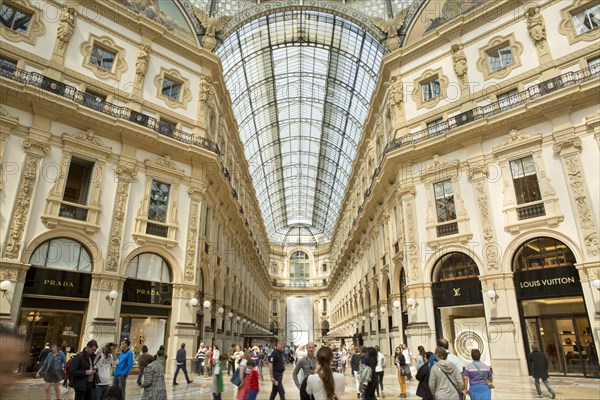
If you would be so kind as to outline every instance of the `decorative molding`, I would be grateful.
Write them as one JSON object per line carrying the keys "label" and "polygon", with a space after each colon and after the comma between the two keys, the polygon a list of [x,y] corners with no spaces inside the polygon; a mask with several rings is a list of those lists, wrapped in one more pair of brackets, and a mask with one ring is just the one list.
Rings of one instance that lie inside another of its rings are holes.
{"label": "decorative molding", "polygon": [[467,80],[467,74],[468,70],[467,59],[463,49],[463,44],[458,43],[451,46],[452,59],[453,63],[453,68],[457,77],[461,83],[465,83]]}
{"label": "decorative molding", "polygon": [[34,46],[37,38],[45,33],[45,26],[43,22],[43,12],[45,11],[39,9],[32,4],[31,0],[20,0],[16,1],[12,0],[3,0],[2,4],[8,5],[24,12],[32,15],[28,28],[26,33],[19,33],[1,24],[0,25],[0,36],[12,42],[18,42],[23,41]]}
{"label": "decorative molding", "polygon": [[[189,102],[192,98],[191,92],[189,88],[189,80],[183,77],[183,75],[178,71],[174,69],[166,69],[161,67],[160,73],[155,77],[154,81],[157,91],[157,97],[163,100],[169,107],[176,108],[180,107],[186,109]],[[178,100],[171,97],[167,96],[162,93],[163,84],[165,77],[166,77],[175,82],[181,84],[181,87]]]}
{"label": "decorative molding", "polygon": [[[125,49],[117,45],[112,38],[107,36],[99,37],[90,33],[88,41],[81,44],[80,49],[81,53],[83,56],[82,66],[92,71],[98,78],[105,79],[111,78],[119,81],[123,72],[127,69],[127,63],[125,57]],[[96,45],[115,53],[115,57],[111,71],[106,70],[90,63],[90,58],[93,48]]]}
{"label": "decorative molding", "polygon": [[458,159],[453,160],[445,158],[436,154],[434,154],[430,163],[427,163],[427,167],[420,173],[421,178],[423,181],[432,182],[435,180],[439,180],[447,178],[457,177],[458,175],[460,163]]}
{"label": "decorative molding", "polygon": [[63,59],[65,51],[72,37],[75,30],[75,23],[77,12],[76,7],[67,5],[64,5],[62,11],[57,30],[57,38],[52,56],[54,56],[61,60]]}
{"label": "decorative molding", "polygon": [[194,274],[196,262],[198,236],[199,212],[199,201],[192,198],[189,211],[189,219],[187,237],[185,269],[184,277],[186,282],[194,282]]}
{"label": "decorative molding", "polygon": [[40,158],[35,158],[27,153],[24,163],[24,168],[21,182],[18,193],[13,215],[9,224],[9,231],[3,257],[10,259],[18,259],[20,254],[29,214],[39,167]]}
{"label": "decorative molding", "polygon": [[[392,117],[393,115],[394,126],[399,126],[401,117],[403,113],[403,105],[404,99],[403,84],[399,76],[391,76],[389,82],[384,83],[385,86],[389,87],[388,97],[387,95],[388,104]],[[381,116],[379,113],[378,118],[378,124],[382,123],[381,122]]]}
{"label": "decorative molding", "polygon": [[138,48],[138,54],[136,59],[135,68],[135,74],[134,83],[136,87],[136,93],[140,99],[142,96],[142,90],[145,77],[148,69],[149,61],[151,50],[150,44],[140,44]]}
{"label": "decorative molding", "polygon": [[570,45],[572,45],[580,41],[594,42],[600,39],[600,28],[595,28],[581,34],[577,34],[573,23],[573,15],[584,10],[588,7],[595,5],[593,1],[585,0],[573,0],[570,6],[565,8],[560,11],[562,18],[559,24],[558,29],[559,33],[567,37]]}
{"label": "decorative molding", "polygon": [[[502,79],[509,75],[512,70],[522,65],[521,60],[521,56],[523,52],[523,45],[516,40],[514,33],[502,37],[498,36],[491,39],[485,47],[479,49],[479,54],[480,56],[476,64],[477,68],[484,76],[484,81],[493,78]],[[511,47],[512,59],[512,63],[493,72],[489,64],[488,51],[495,50],[506,43]]]}
{"label": "decorative molding", "polygon": [[147,159],[145,161],[145,165],[147,169],[157,169],[164,173],[166,173],[168,178],[172,174],[180,178],[184,176],[184,170],[180,169],[177,165],[171,158],[168,154],[153,160]]}
{"label": "decorative molding", "polygon": [[482,235],[484,242],[482,251],[486,266],[487,271],[496,271],[500,269],[500,260],[501,250],[498,245],[496,238],[492,215],[490,209],[491,209],[486,181],[488,173],[488,167],[484,164],[476,164],[470,171],[470,178],[474,185],[479,214],[480,223],[482,231]]}
{"label": "decorative molding", "polygon": [[[434,70],[430,69],[424,71],[422,75],[414,81],[414,89],[412,95],[412,99],[417,105],[417,109],[424,108],[431,108],[437,105],[441,100],[445,98],[449,80],[443,73],[442,69],[441,67]],[[434,80],[438,80],[440,87],[440,94],[437,96],[426,101],[423,99],[422,90],[422,85]]]}
{"label": "decorative molding", "polygon": [[540,12],[540,7],[532,3],[526,10],[524,14],[524,18],[527,25],[528,32],[536,47],[539,53],[547,49],[547,36],[546,32],[544,19]]}
{"label": "decorative molding", "polygon": [[47,141],[42,141],[29,137],[24,139],[22,143],[23,147],[27,150],[32,151],[37,154],[43,153],[41,154],[46,154],[51,151],[51,147]]}
{"label": "decorative molding", "polygon": [[508,135],[501,143],[497,145],[492,148],[492,153],[497,156],[498,155],[505,152],[514,151],[521,147],[530,146],[541,143],[542,139],[541,133],[535,134],[528,133],[523,131],[519,131],[513,128],[508,134]]}

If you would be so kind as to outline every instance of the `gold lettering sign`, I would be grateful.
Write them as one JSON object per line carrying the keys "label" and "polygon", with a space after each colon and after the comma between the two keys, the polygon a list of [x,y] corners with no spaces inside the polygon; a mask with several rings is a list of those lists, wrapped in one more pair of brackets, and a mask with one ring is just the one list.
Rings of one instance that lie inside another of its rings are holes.
{"label": "gold lettering sign", "polygon": [[70,287],[74,288],[74,286],[73,282],[65,281],[53,280],[49,279],[45,279],[43,283],[43,285],[50,286],[66,287]]}
{"label": "gold lettering sign", "polygon": [[150,289],[149,290],[145,289],[136,289],[136,294],[148,295],[155,296],[160,296],[160,292],[158,290]]}
{"label": "gold lettering sign", "polygon": [[462,296],[461,295],[461,288],[453,288],[454,293],[454,297]]}
{"label": "gold lettering sign", "polygon": [[561,277],[559,278],[552,278],[537,280],[521,282],[520,285],[521,288],[526,288],[544,286],[561,285],[575,283],[575,277]]}

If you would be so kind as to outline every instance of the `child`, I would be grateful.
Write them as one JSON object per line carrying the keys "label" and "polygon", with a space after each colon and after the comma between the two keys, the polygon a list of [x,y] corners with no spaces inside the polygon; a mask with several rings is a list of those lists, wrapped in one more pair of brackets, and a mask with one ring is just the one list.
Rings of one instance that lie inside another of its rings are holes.
{"label": "child", "polygon": [[226,363],[228,358],[226,354],[221,354],[217,362],[214,367],[213,380],[211,386],[211,392],[213,396],[213,400],[221,400],[221,394],[223,391],[223,373],[222,366]]}
{"label": "child", "polygon": [[249,385],[250,385],[248,394],[246,400],[256,400],[259,389],[259,375],[258,371],[254,368],[256,363],[252,360],[249,360],[247,363]]}

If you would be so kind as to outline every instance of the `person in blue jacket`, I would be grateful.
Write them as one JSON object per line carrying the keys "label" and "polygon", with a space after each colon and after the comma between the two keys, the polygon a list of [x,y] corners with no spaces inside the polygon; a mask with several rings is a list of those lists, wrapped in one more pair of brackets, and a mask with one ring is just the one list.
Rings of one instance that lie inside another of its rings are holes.
{"label": "person in blue jacket", "polygon": [[114,372],[113,386],[119,386],[122,390],[124,395],[126,390],[126,380],[129,373],[133,366],[133,354],[130,348],[130,342],[128,339],[124,339],[121,343],[120,350],[121,348],[121,352],[118,356],[118,361],[117,366]]}
{"label": "person in blue jacket", "polygon": [[45,372],[44,378],[45,384],[46,399],[51,400],[51,390],[53,385],[57,400],[61,398],[60,382],[64,379],[64,369],[66,362],[66,357],[60,350],[57,344],[52,345],[50,353],[44,357],[44,362],[42,363],[36,376],[37,378],[41,372]]}

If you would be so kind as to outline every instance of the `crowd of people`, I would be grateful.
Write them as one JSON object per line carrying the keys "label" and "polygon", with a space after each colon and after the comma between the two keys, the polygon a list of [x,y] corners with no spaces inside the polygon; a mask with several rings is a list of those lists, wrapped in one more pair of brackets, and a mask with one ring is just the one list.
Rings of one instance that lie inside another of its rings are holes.
{"label": "crowd of people", "polygon": [[[370,347],[350,345],[348,349],[342,344],[339,349],[333,344],[317,348],[313,342],[297,348],[279,341],[276,346],[250,347],[245,349],[234,345],[226,352],[220,352],[217,346],[205,346],[201,343],[195,357],[198,363],[197,373],[211,378],[211,392],[214,400],[220,400],[225,384],[223,376],[226,370],[231,384],[238,387],[236,400],[256,400],[266,369],[271,382],[270,400],[278,398],[285,400],[283,374],[287,364],[294,364],[292,378],[302,400],[338,400],[345,391],[346,365],[355,380],[357,399],[376,400],[378,396],[385,398],[383,380],[387,365],[386,357],[377,346]],[[69,359],[58,344],[49,345],[41,352],[37,378],[43,373],[46,399],[50,399],[54,391],[56,398],[61,398],[61,382],[74,390],[76,400],[124,400],[127,378],[134,365],[134,358],[128,338],[119,343],[108,343],[100,348],[95,340],[90,340],[84,349]],[[448,340],[441,338],[434,352],[426,351],[422,345],[418,347],[416,356],[403,344],[399,345],[389,359],[395,366],[401,398],[407,398],[407,382],[411,382],[414,374],[418,383],[416,394],[423,399],[464,400],[468,394],[472,400],[490,400],[494,386],[492,368],[481,361],[481,353],[477,348],[471,351],[471,362],[464,366],[458,357],[449,351]],[[167,400],[165,373],[167,356],[163,345],[153,356],[144,344],[137,359],[138,373],[136,382],[142,390],[142,400]],[[2,340],[0,400],[15,382],[12,366],[21,362],[17,350],[21,339],[4,326],[0,326]],[[542,396],[540,380],[544,383],[552,399],[557,395],[548,381],[548,359],[534,345],[529,358],[537,395]],[[187,373],[187,356],[184,343],[176,355],[176,369],[172,383],[176,386],[178,373],[182,370],[188,384],[192,382]]]}

